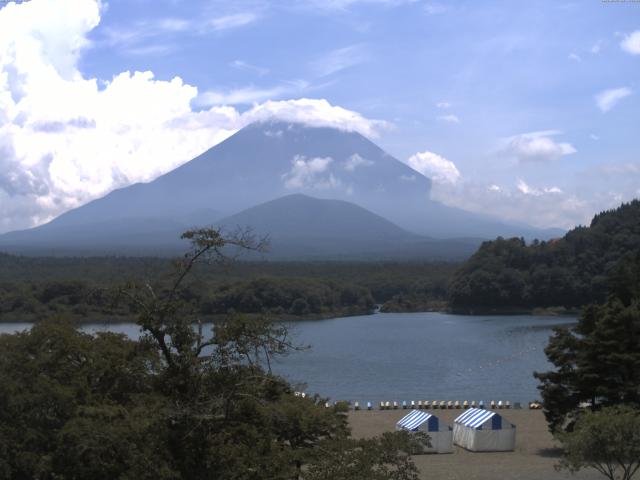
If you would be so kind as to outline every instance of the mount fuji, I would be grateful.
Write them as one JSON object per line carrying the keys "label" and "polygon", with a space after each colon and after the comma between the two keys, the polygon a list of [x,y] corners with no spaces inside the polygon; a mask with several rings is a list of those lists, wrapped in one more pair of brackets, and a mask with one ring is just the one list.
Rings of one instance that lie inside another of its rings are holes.
{"label": "mount fuji", "polygon": [[[512,225],[491,217],[449,207],[430,199],[431,181],[384,151],[359,133],[327,127],[316,127],[278,121],[267,121],[252,124],[190,161],[150,182],[130,185],[68,212],[41,226],[0,236],[0,250],[31,254],[154,254],[174,253],[185,248],[178,239],[179,233],[193,226],[239,224],[243,218],[259,233],[271,234],[273,246],[284,259],[293,249],[298,259],[314,243],[313,251],[324,257],[351,255],[356,244],[364,252],[403,256],[422,244],[422,257],[444,256],[435,239],[460,239],[452,243],[451,256],[464,255],[483,239],[506,236],[547,239],[560,233],[555,230],[542,230],[520,225]],[[342,201],[330,205],[331,215],[324,218],[322,239],[329,248],[317,248],[319,235],[310,235],[309,225],[289,223],[284,231],[276,231],[297,201],[297,218],[314,218],[323,202]],[[286,197],[287,208],[261,208],[258,213],[246,214],[247,210]],[[347,225],[367,225],[367,228],[350,228],[351,238],[344,238]],[[454,245],[466,245],[460,250]]]}

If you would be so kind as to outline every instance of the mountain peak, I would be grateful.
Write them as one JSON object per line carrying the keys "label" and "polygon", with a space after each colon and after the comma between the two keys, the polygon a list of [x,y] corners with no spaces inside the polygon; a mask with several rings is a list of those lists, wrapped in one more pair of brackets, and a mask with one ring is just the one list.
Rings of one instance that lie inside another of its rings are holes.
{"label": "mountain peak", "polygon": [[[160,231],[166,226],[173,236],[184,226],[204,225],[273,199],[287,198],[289,212],[298,212],[300,221],[316,220],[302,209],[296,210],[293,205],[297,203],[311,207],[317,199],[331,200],[322,208],[347,208],[334,202],[348,202],[351,207],[364,209],[397,228],[423,235],[442,238],[459,237],[532,236],[526,228],[505,225],[491,218],[444,206],[430,199],[431,181],[385,152],[361,134],[343,129],[339,123],[333,126],[270,119],[251,124],[189,162],[149,183],[131,185],[65,214],[50,223],[19,236],[10,236],[18,245],[28,241],[28,237],[39,236],[39,243],[44,245],[54,236],[62,241],[73,232],[79,236],[82,229],[105,231],[109,229],[119,232],[118,238],[127,241],[127,232],[138,231],[141,244],[151,237],[147,233],[152,229]],[[342,228],[351,228],[346,222]],[[545,237],[536,232],[534,236]]]}

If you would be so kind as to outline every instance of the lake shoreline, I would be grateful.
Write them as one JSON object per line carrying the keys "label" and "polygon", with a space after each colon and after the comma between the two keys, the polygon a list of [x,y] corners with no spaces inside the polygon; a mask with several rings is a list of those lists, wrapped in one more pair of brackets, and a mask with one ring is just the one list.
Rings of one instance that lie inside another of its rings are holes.
{"label": "lake shoreline", "polygon": [[[553,328],[572,325],[576,319],[564,317],[502,316],[465,316],[442,313],[380,313],[373,315],[364,315],[329,319],[285,322],[292,344],[312,347],[273,359],[273,371],[290,381],[292,385],[306,385],[297,390],[335,400],[356,400],[363,404],[391,400],[432,400],[439,399],[488,401],[492,399],[525,403],[540,398],[533,371],[547,371],[550,366],[543,352]],[[108,323],[96,321],[77,326],[81,330],[90,334],[106,331],[123,334],[133,339],[141,337],[141,327],[133,322]],[[11,333],[31,329],[34,323],[0,324],[0,332]],[[213,323],[204,325],[206,333],[211,333]]]}
{"label": "lake shoreline", "polygon": [[[576,317],[581,314],[581,310],[565,309],[561,307],[551,308],[515,309],[506,308],[502,309],[453,309],[397,310],[386,310],[379,308],[365,312],[361,311],[345,312],[329,312],[299,316],[287,314],[274,318],[273,314],[236,313],[238,315],[266,318],[277,323],[291,323],[330,320],[363,316],[371,316],[381,314],[425,314],[432,313],[446,315],[472,317],[497,316],[550,317]],[[135,318],[125,317],[98,316],[88,319],[70,318],[72,322],[80,326],[96,324],[111,325],[118,325],[136,323]],[[0,318],[0,324],[29,324],[34,325],[43,320],[6,318]],[[225,315],[221,314],[205,316],[202,317],[202,324],[213,324],[223,320],[231,314]]]}

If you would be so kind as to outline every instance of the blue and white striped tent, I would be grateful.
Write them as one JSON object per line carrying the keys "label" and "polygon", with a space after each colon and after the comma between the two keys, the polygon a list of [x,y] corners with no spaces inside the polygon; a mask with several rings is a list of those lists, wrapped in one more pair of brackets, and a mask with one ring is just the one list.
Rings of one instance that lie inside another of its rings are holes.
{"label": "blue and white striped tent", "polygon": [[512,451],[515,447],[515,440],[516,428],[495,411],[472,408],[464,412],[454,420],[453,435],[454,443],[462,447],[471,451]]}
{"label": "blue and white striped tent", "polygon": [[396,427],[397,430],[419,431],[427,433],[430,439],[431,447],[425,448],[425,452],[438,453],[451,453],[453,449],[452,428],[446,425],[442,425],[438,418],[434,415],[425,411],[413,410],[397,422]]}

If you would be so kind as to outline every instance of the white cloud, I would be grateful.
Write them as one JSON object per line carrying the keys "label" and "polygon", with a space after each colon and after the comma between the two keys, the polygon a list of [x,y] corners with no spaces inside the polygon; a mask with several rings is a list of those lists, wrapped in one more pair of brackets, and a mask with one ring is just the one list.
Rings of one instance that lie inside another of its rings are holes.
{"label": "white cloud", "polygon": [[140,46],[132,47],[127,47],[122,51],[128,55],[139,56],[156,56],[165,55],[169,53],[174,52],[176,48],[174,44],[153,44],[151,45]]}
{"label": "white cloud", "polygon": [[302,92],[309,86],[308,82],[301,80],[297,80],[288,83],[270,88],[247,87],[236,89],[226,92],[210,90],[202,93],[196,98],[195,104],[199,106],[224,105],[242,105],[251,104],[298,94]]}
{"label": "white cloud", "polygon": [[575,153],[576,149],[569,143],[555,141],[552,137],[562,134],[562,132],[555,130],[531,132],[522,134],[507,138],[503,142],[502,150],[505,154],[516,157],[520,162],[533,161],[547,161],[556,160],[564,156]]}
{"label": "white cloud", "polygon": [[640,55],[640,30],[637,30],[629,34],[624,37],[620,44],[621,48],[628,53],[634,55]]}
{"label": "white cloud", "polygon": [[315,74],[321,76],[327,76],[338,72],[348,68],[368,61],[370,57],[367,47],[363,44],[357,44],[334,50],[319,58],[310,63],[310,67]]}
{"label": "white cloud", "polygon": [[523,180],[519,179],[516,186],[517,190],[521,193],[525,195],[537,196],[541,196],[547,194],[556,194],[563,193],[561,189],[555,186],[551,187],[543,187],[542,189],[538,189],[530,186]]}
{"label": "white cloud", "polygon": [[257,21],[259,17],[256,13],[250,12],[245,12],[243,13],[238,13],[209,19],[205,22],[205,26],[209,26],[218,31],[228,30],[248,25]]}
{"label": "white cloud", "polygon": [[633,93],[631,89],[626,87],[605,90],[599,93],[595,97],[596,105],[603,113],[607,112],[613,108],[619,101]]}
{"label": "white cloud", "polygon": [[456,182],[433,182],[431,197],[447,205],[482,214],[489,212],[495,217],[505,221],[522,223],[542,228],[556,227],[568,229],[589,223],[593,215],[603,210],[619,206],[620,202],[632,200],[640,195],[640,161],[616,164],[603,164],[588,168],[581,173],[574,192],[568,191],[556,185],[533,185],[520,177],[514,184],[503,184],[461,178]]}
{"label": "white cloud", "polygon": [[332,174],[328,172],[330,164],[334,161],[331,157],[319,157],[308,159],[304,156],[300,155],[296,155],[292,161],[292,165],[290,170],[282,175],[285,187],[289,189],[301,189],[306,188],[319,189],[323,190],[336,188],[340,185],[340,181]]}
{"label": "white cloud", "polygon": [[602,40],[598,40],[597,42],[593,44],[590,50],[592,54],[598,54],[601,52],[603,43]]}
{"label": "white cloud", "polygon": [[451,206],[482,214],[489,212],[494,216],[505,221],[523,223],[541,228],[556,227],[568,229],[580,224],[588,223],[593,215],[604,205],[615,205],[602,199],[592,201],[563,191],[556,186],[532,187],[523,180],[519,180],[514,186],[462,180],[454,184],[434,184],[432,198]]}
{"label": "white cloud", "polygon": [[390,128],[390,124],[384,121],[368,119],[356,112],[332,105],[326,99],[303,99],[280,101],[268,101],[256,106],[242,115],[243,125],[256,121],[260,121],[275,117],[283,121],[303,123],[313,127],[332,127],[347,131],[357,132],[369,138],[376,138],[380,131]]}
{"label": "white cloud", "polygon": [[451,107],[451,105],[449,102],[444,101],[436,103],[436,107],[440,109],[447,109]]}
{"label": "white cloud", "polygon": [[582,58],[577,54],[572,52],[568,55],[568,59],[577,62],[581,62],[582,60]]}
{"label": "white cloud", "polygon": [[[374,137],[387,123],[368,119],[355,112],[332,105],[325,100],[305,99],[265,102],[240,113],[236,108],[214,105],[199,111],[191,108],[199,90],[176,77],[168,81],[156,79],[152,72],[122,72],[107,80],[84,77],[77,67],[80,55],[88,45],[87,35],[100,22],[100,9],[97,0],[34,0],[20,4],[10,3],[0,10],[0,231],[30,227],[130,183],[149,181],[191,159],[250,123],[275,117],[288,122],[301,122],[313,126],[330,126]],[[163,26],[175,29],[182,28],[178,22]]]}
{"label": "white cloud", "polygon": [[236,69],[247,71],[256,74],[261,77],[269,73],[269,69],[267,68],[254,65],[241,60],[235,60],[229,64]]}
{"label": "white cloud", "polygon": [[121,53],[133,55],[151,55],[164,54],[176,50],[175,41],[170,41],[177,35],[193,35],[200,36],[215,32],[221,32],[245,26],[255,22],[260,18],[256,12],[244,12],[221,16],[211,17],[204,13],[199,14],[197,19],[176,18],[172,17],[140,21],[128,26],[119,28],[107,27],[101,29],[98,34],[98,45],[104,44],[110,47],[118,47]]}
{"label": "white cloud", "polygon": [[356,170],[357,168],[362,167],[370,166],[374,164],[374,162],[370,160],[363,158],[359,154],[355,153],[346,160],[343,164],[343,168],[348,171],[352,172]]}
{"label": "white cloud", "polygon": [[436,183],[445,183],[454,184],[460,179],[460,173],[454,163],[441,156],[429,151],[415,153],[405,162],[412,168],[423,175],[429,178]]}
{"label": "white cloud", "polygon": [[440,122],[441,121],[448,123],[454,123],[459,124],[460,120],[458,116],[453,114],[449,114],[447,115],[438,116],[437,118]]}

